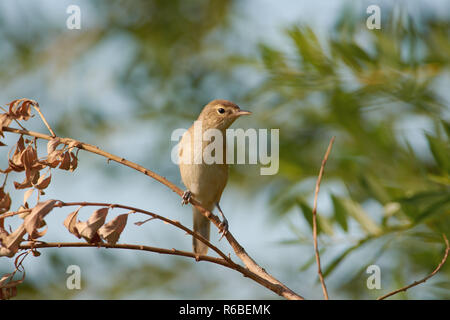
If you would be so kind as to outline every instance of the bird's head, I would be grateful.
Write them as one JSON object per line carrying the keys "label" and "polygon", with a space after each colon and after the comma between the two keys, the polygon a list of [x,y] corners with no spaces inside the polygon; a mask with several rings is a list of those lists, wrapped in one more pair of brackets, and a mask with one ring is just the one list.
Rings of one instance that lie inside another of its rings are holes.
{"label": "bird's head", "polygon": [[239,106],[232,102],[226,100],[218,99],[212,101],[205,106],[197,119],[202,121],[204,128],[215,128],[220,130],[224,130],[231,126],[232,123],[239,117],[243,115],[250,115],[252,112],[241,110]]}

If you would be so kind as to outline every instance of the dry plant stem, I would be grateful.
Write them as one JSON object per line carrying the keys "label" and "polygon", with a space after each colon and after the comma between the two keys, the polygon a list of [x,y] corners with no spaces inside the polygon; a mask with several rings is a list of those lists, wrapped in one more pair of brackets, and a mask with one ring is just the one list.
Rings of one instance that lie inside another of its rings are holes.
{"label": "dry plant stem", "polygon": [[398,293],[403,292],[413,287],[425,282],[439,271],[445,263],[447,259],[449,254],[450,248],[449,242],[445,234],[443,234],[443,236],[446,246],[446,248],[444,256],[440,263],[433,272],[424,278],[418,281],[416,281],[411,284],[396,290],[384,295],[377,298],[377,300],[383,300],[389,297]]}
{"label": "dry plant stem", "polygon": [[[261,279],[257,282],[265,286],[272,291],[287,299],[294,300],[303,300],[304,298],[293,291],[269,274],[250,257],[245,250],[232,235],[230,231],[226,235],[227,240],[230,244],[238,257],[245,265],[250,273]],[[102,156],[108,159],[119,163],[136,170],[152,178],[165,185],[180,196],[184,195],[182,190],[165,178],[152,171],[132,162],[104,151],[97,147],[89,144],[83,143],[73,139],[67,138],[60,138],[61,143],[68,145],[72,142],[76,143],[76,147]],[[8,127],[3,127],[3,131],[26,135],[52,141],[53,137],[37,132]],[[221,222],[218,217],[202,207],[199,202],[191,197],[190,203],[198,209],[211,221],[219,228]],[[252,276],[248,276],[256,281]],[[242,268],[241,266],[237,265],[238,267]]]}
{"label": "dry plant stem", "polygon": [[164,222],[172,225],[182,230],[203,242],[214,251],[230,264],[234,264],[234,262],[215,246],[199,234],[191,230],[183,225],[177,221],[172,220],[151,212],[142,209],[136,208],[129,206],[117,204],[104,203],[90,202],[64,202],[60,201],[54,206],[56,207],[79,206],[85,207],[86,206],[98,206],[103,207],[118,208],[132,211],[141,213],[152,217],[160,220]]}
{"label": "dry plant stem", "polygon": [[324,297],[327,301],[329,299],[327,290],[323,275],[321,269],[320,257],[319,253],[317,235],[317,203],[318,195],[320,188],[320,184],[323,176],[325,165],[327,161],[333,145],[335,139],[334,135],[330,141],[328,148],[323,159],[317,180],[315,190],[314,200],[314,204],[312,212],[313,216],[313,233],[314,247],[317,266],[317,270],[321,284],[323,292]]}
{"label": "dry plant stem", "polygon": [[148,246],[128,244],[118,244],[98,243],[92,244],[83,242],[63,243],[51,243],[39,242],[37,243],[31,243],[20,245],[19,249],[25,250],[29,249],[50,248],[78,247],[104,248],[138,250],[141,251],[153,252],[161,254],[173,255],[187,257],[195,259],[197,261],[205,261],[214,263],[238,271],[245,277],[247,277],[253,280],[276,293],[280,294],[283,289],[281,286],[276,286],[274,291],[274,284],[262,278],[245,268],[237,264],[230,264],[227,260],[206,255],[199,255],[192,252],[178,250],[176,249],[168,249]]}
{"label": "dry plant stem", "polygon": [[51,137],[56,137],[55,133],[54,132],[51,128],[47,121],[46,120],[44,116],[40,110],[40,108],[39,106],[33,105],[34,109],[38,112],[42,120],[51,134],[53,136]]}
{"label": "dry plant stem", "polygon": [[230,267],[229,263],[225,260],[221,258],[213,257],[205,255],[197,255],[192,252],[183,251],[174,249],[168,249],[148,246],[129,244],[119,244],[97,243],[76,242],[66,243],[54,243],[40,242],[38,243],[29,243],[20,245],[18,249],[28,249],[49,248],[76,247],[111,248],[126,249],[137,250],[160,253],[161,254],[165,254],[181,256],[193,258],[197,261],[207,261],[222,265],[228,267]]}

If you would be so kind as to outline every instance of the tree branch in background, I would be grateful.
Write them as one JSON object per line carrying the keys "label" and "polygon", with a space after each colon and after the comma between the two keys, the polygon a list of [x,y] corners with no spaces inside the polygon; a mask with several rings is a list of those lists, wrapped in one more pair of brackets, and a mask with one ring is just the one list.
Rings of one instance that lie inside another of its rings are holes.
{"label": "tree branch in background", "polygon": [[398,293],[403,292],[413,287],[425,282],[430,278],[434,276],[442,267],[445,263],[447,259],[449,254],[450,248],[449,242],[445,234],[443,234],[444,241],[446,246],[445,253],[443,258],[439,264],[433,272],[424,278],[418,281],[416,281],[409,285],[396,290],[384,295],[377,298],[377,300],[383,300]]}
{"label": "tree branch in background", "polygon": [[327,300],[329,299],[327,290],[323,275],[321,269],[320,257],[319,253],[317,237],[317,203],[318,195],[320,188],[320,184],[323,176],[324,170],[325,165],[327,161],[333,145],[335,138],[334,135],[330,141],[328,148],[323,159],[317,180],[315,190],[314,200],[314,204],[312,212],[313,216],[313,233],[314,247],[317,266],[317,270],[325,299]]}

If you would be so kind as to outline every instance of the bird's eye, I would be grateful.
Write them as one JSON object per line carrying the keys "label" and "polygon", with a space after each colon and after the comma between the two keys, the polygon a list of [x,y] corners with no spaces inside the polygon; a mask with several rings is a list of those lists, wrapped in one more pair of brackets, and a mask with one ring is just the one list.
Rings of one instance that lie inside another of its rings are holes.
{"label": "bird's eye", "polygon": [[220,114],[224,114],[225,113],[225,109],[223,108],[219,108],[218,111]]}

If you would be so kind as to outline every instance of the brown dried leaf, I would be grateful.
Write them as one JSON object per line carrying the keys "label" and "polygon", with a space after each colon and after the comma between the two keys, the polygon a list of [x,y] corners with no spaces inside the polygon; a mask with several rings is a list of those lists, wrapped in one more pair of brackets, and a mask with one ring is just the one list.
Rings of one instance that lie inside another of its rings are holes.
{"label": "brown dried leaf", "polygon": [[11,288],[0,288],[0,300],[6,300],[11,298],[17,295],[17,288],[15,287]]}
{"label": "brown dried leaf", "polygon": [[45,225],[43,218],[55,207],[56,200],[51,199],[44,202],[40,202],[34,207],[29,215],[25,217],[23,225],[24,225],[26,231],[32,239],[35,239],[42,236],[45,231],[42,233],[38,232],[37,228],[40,228]]}
{"label": "brown dried leaf", "polygon": [[27,201],[35,189],[34,188],[30,188],[32,189],[27,190],[24,194],[23,204],[25,205],[27,202]]}
{"label": "brown dried leaf", "polygon": [[86,240],[91,243],[93,242],[97,234],[97,230],[105,223],[106,216],[108,212],[109,208],[105,207],[107,208],[102,208],[94,211],[90,218],[85,222],[77,222],[75,226],[82,237]]}
{"label": "brown dried leaf", "polygon": [[29,203],[25,203],[24,205],[19,207],[18,212],[22,211],[26,211],[17,215],[22,219],[23,219],[31,213],[31,210],[27,210],[29,209],[28,204]]}
{"label": "brown dried leaf", "polygon": [[[17,280],[12,280],[15,274],[15,272],[14,272],[3,275],[0,279],[0,290],[3,290],[3,293],[5,290],[3,289],[12,289],[16,288],[19,284],[23,283],[23,282],[25,278],[25,272],[23,272],[22,278]],[[10,295],[8,298],[11,297]]]}
{"label": "brown dried leaf", "polygon": [[10,209],[11,203],[11,199],[9,193],[5,193],[3,187],[1,187],[0,190],[0,214],[1,214],[8,211]]}
{"label": "brown dried leaf", "polygon": [[51,181],[51,173],[46,179],[45,175],[40,177],[35,185],[35,187],[39,189],[39,190],[43,190],[43,189],[47,188]]}
{"label": "brown dried leaf", "polygon": [[127,223],[128,214],[121,214],[106,224],[101,227],[98,231],[99,236],[111,244],[115,244],[118,240]]}
{"label": "brown dried leaf", "polygon": [[8,274],[4,274],[0,279],[0,288],[2,288],[6,283],[6,282],[9,278],[14,276],[14,273],[6,273]]}
{"label": "brown dried leaf", "polygon": [[30,181],[28,181],[25,177],[25,180],[21,183],[17,183],[19,182],[14,181],[14,185],[16,189],[24,189],[32,187],[32,185]]}
{"label": "brown dried leaf", "polygon": [[[21,161],[25,169],[26,175],[27,180],[31,182],[35,183],[39,177],[36,177],[36,173],[39,171],[39,167],[39,163],[37,163],[38,159],[36,150],[30,145],[22,152],[21,157]],[[38,168],[34,168],[37,164]],[[32,180],[36,179],[36,181]]]}
{"label": "brown dried leaf", "polygon": [[79,208],[74,211],[75,212],[70,213],[64,221],[64,226],[68,229],[70,233],[74,234],[77,238],[80,238],[80,235],[77,228],[76,227],[77,221],[77,217],[78,213],[81,208],[80,206]]}
{"label": "brown dried leaf", "polygon": [[49,154],[48,155],[46,162],[51,168],[55,168],[58,166],[62,159],[62,150],[55,150]]}
{"label": "brown dried leaf", "polygon": [[1,114],[0,117],[0,134],[3,138],[4,137],[2,129],[2,127],[8,127],[12,120],[9,116],[8,114]]}
{"label": "brown dried leaf", "polygon": [[28,120],[31,116],[31,106],[39,106],[37,102],[33,100],[27,99],[16,99],[18,100],[13,100],[9,105],[9,116],[10,116],[17,120]]}
{"label": "brown dried leaf", "polygon": [[70,167],[70,171],[72,172],[76,169],[78,164],[78,160],[76,156],[73,152],[70,152],[71,160]]}
{"label": "brown dried leaf", "polygon": [[[14,171],[19,172],[23,171],[25,169],[21,160],[21,155],[23,150],[25,149],[23,136],[21,135],[15,147],[15,151],[12,157],[8,159],[9,163],[9,167]],[[11,152],[12,148],[10,151]]]}
{"label": "brown dried leaf", "polygon": [[63,154],[63,158],[61,163],[59,167],[60,169],[64,170],[68,170],[70,169],[71,161],[70,156],[68,152],[66,152]]}
{"label": "brown dried leaf", "polygon": [[37,160],[37,153],[35,149],[30,145],[28,145],[26,149],[23,151],[22,152],[21,156],[21,160],[26,169],[27,168],[31,169],[34,164]]}
{"label": "brown dried leaf", "polygon": [[57,147],[60,143],[60,138],[58,137],[56,137],[52,139],[47,143],[47,154],[49,155],[56,150]]}
{"label": "brown dried leaf", "polygon": [[13,257],[18,250],[20,243],[23,239],[23,237],[26,233],[26,231],[23,225],[20,225],[14,232],[5,237],[2,241],[2,245],[0,248],[0,256],[2,256]]}

